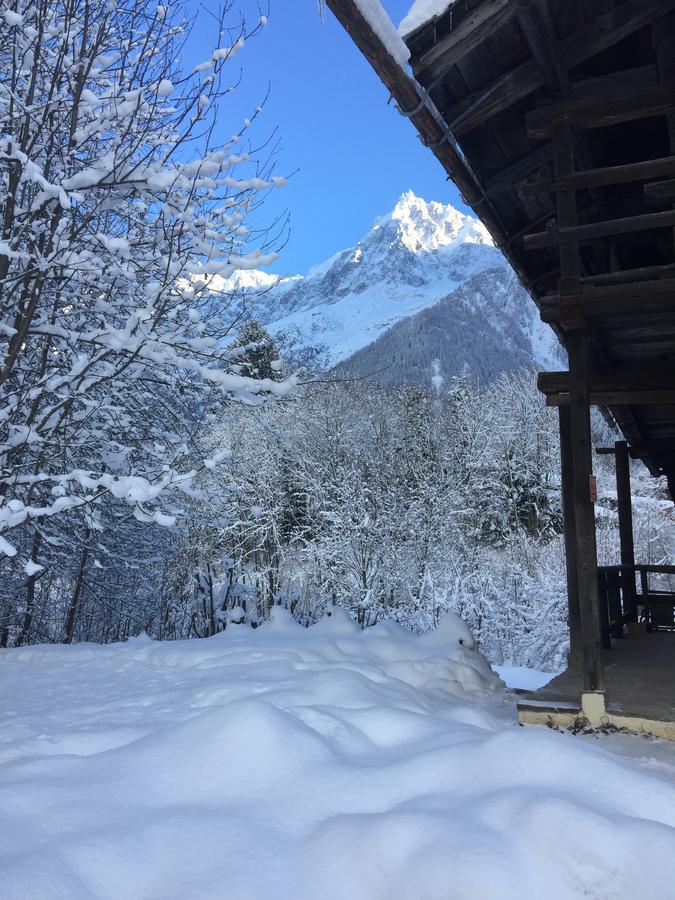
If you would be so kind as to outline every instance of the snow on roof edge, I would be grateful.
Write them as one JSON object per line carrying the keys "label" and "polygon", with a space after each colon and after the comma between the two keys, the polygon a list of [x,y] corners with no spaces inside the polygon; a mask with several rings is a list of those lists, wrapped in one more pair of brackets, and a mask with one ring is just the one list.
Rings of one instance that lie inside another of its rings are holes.
{"label": "snow on roof edge", "polygon": [[413,4],[406,15],[401,21],[397,29],[398,33],[401,37],[405,37],[415,31],[429,21],[441,15],[453,4],[454,0],[414,0]]}
{"label": "snow on roof edge", "polygon": [[380,0],[355,0],[355,4],[375,33],[382,41],[389,53],[401,68],[406,69],[410,57],[410,53],[400,34],[396,29],[389,15],[382,6]]}

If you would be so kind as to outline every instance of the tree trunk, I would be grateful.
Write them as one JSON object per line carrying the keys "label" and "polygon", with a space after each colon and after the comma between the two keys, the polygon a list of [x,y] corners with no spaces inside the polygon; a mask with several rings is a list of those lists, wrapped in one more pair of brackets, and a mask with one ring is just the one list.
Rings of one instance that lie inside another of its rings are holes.
{"label": "tree trunk", "polygon": [[79,567],[74,590],[69,607],[66,620],[64,632],[64,643],[68,644],[72,643],[74,629],[77,617],[82,590],[85,570],[89,552],[89,550],[86,546],[81,552]]}
{"label": "tree trunk", "polygon": [[[26,586],[26,600],[25,611],[21,631],[16,641],[16,646],[21,646],[29,641],[34,611],[35,585],[38,573],[37,572],[28,576]],[[34,534],[30,557],[31,563],[37,563],[38,554],[41,542],[41,533],[37,530]]]}

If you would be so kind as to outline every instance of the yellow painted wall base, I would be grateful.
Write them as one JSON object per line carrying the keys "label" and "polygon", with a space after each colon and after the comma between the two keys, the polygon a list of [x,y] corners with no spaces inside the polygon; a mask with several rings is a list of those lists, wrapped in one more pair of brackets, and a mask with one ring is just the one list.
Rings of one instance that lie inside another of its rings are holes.
{"label": "yellow painted wall base", "polygon": [[605,700],[605,695],[603,691],[591,691],[582,693],[581,698],[581,705],[582,713],[592,727],[596,728],[601,726],[605,723],[607,714]]}
{"label": "yellow painted wall base", "polygon": [[[599,710],[599,705],[591,702],[589,707],[588,701],[586,707],[593,717],[594,721],[586,714],[582,706],[576,708],[563,705],[537,705],[525,703],[518,705],[518,720],[520,724],[531,724],[553,726],[563,729],[579,727],[580,720],[584,720],[592,727],[612,726],[638,734],[649,734],[665,740],[675,741],[675,721],[652,719],[636,715],[627,715],[620,712],[606,709],[599,720],[595,717]],[[604,696],[601,703],[604,709]]]}

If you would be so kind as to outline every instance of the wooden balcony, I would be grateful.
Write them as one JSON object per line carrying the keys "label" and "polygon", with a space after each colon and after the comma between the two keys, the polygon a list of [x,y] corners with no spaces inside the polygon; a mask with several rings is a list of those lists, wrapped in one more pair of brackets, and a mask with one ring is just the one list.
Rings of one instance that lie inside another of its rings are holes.
{"label": "wooden balcony", "polygon": [[[606,699],[605,713],[595,727],[649,734],[669,740],[675,740],[675,632],[661,630],[648,632],[630,631],[623,639],[611,638],[610,647],[601,651]],[[572,654],[569,659],[567,670],[536,691],[522,695],[518,707],[519,721],[523,724],[541,724],[576,731],[582,728],[587,717],[582,708],[581,700],[584,690],[584,675],[581,654]]]}
{"label": "wooden balcony", "polygon": [[[596,726],[648,733],[675,741],[675,579],[675,566],[636,564],[598,567],[602,638],[601,660],[606,698],[605,713]],[[519,720],[523,723],[542,724],[577,731],[586,719],[581,700],[585,688],[582,654],[573,652],[569,657],[567,670],[539,690],[525,694],[519,703]]]}

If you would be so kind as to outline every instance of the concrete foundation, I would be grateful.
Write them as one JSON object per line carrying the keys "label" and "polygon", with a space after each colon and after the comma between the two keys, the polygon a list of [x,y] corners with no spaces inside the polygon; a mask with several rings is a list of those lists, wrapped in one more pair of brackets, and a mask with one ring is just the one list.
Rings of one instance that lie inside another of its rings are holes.
{"label": "concrete foundation", "polygon": [[648,733],[664,739],[675,741],[675,634],[662,632],[648,634],[639,634],[613,641],[611,650],[603,652],[603,668],[605,692],[584,692],[580,660],[570,659],[567,670],[544,687],[523,696],[518,706],[519,721],[524,724],[545,724],[563,728],[577,727],[583,720],[593,727],[608,725],[638,733]]}

